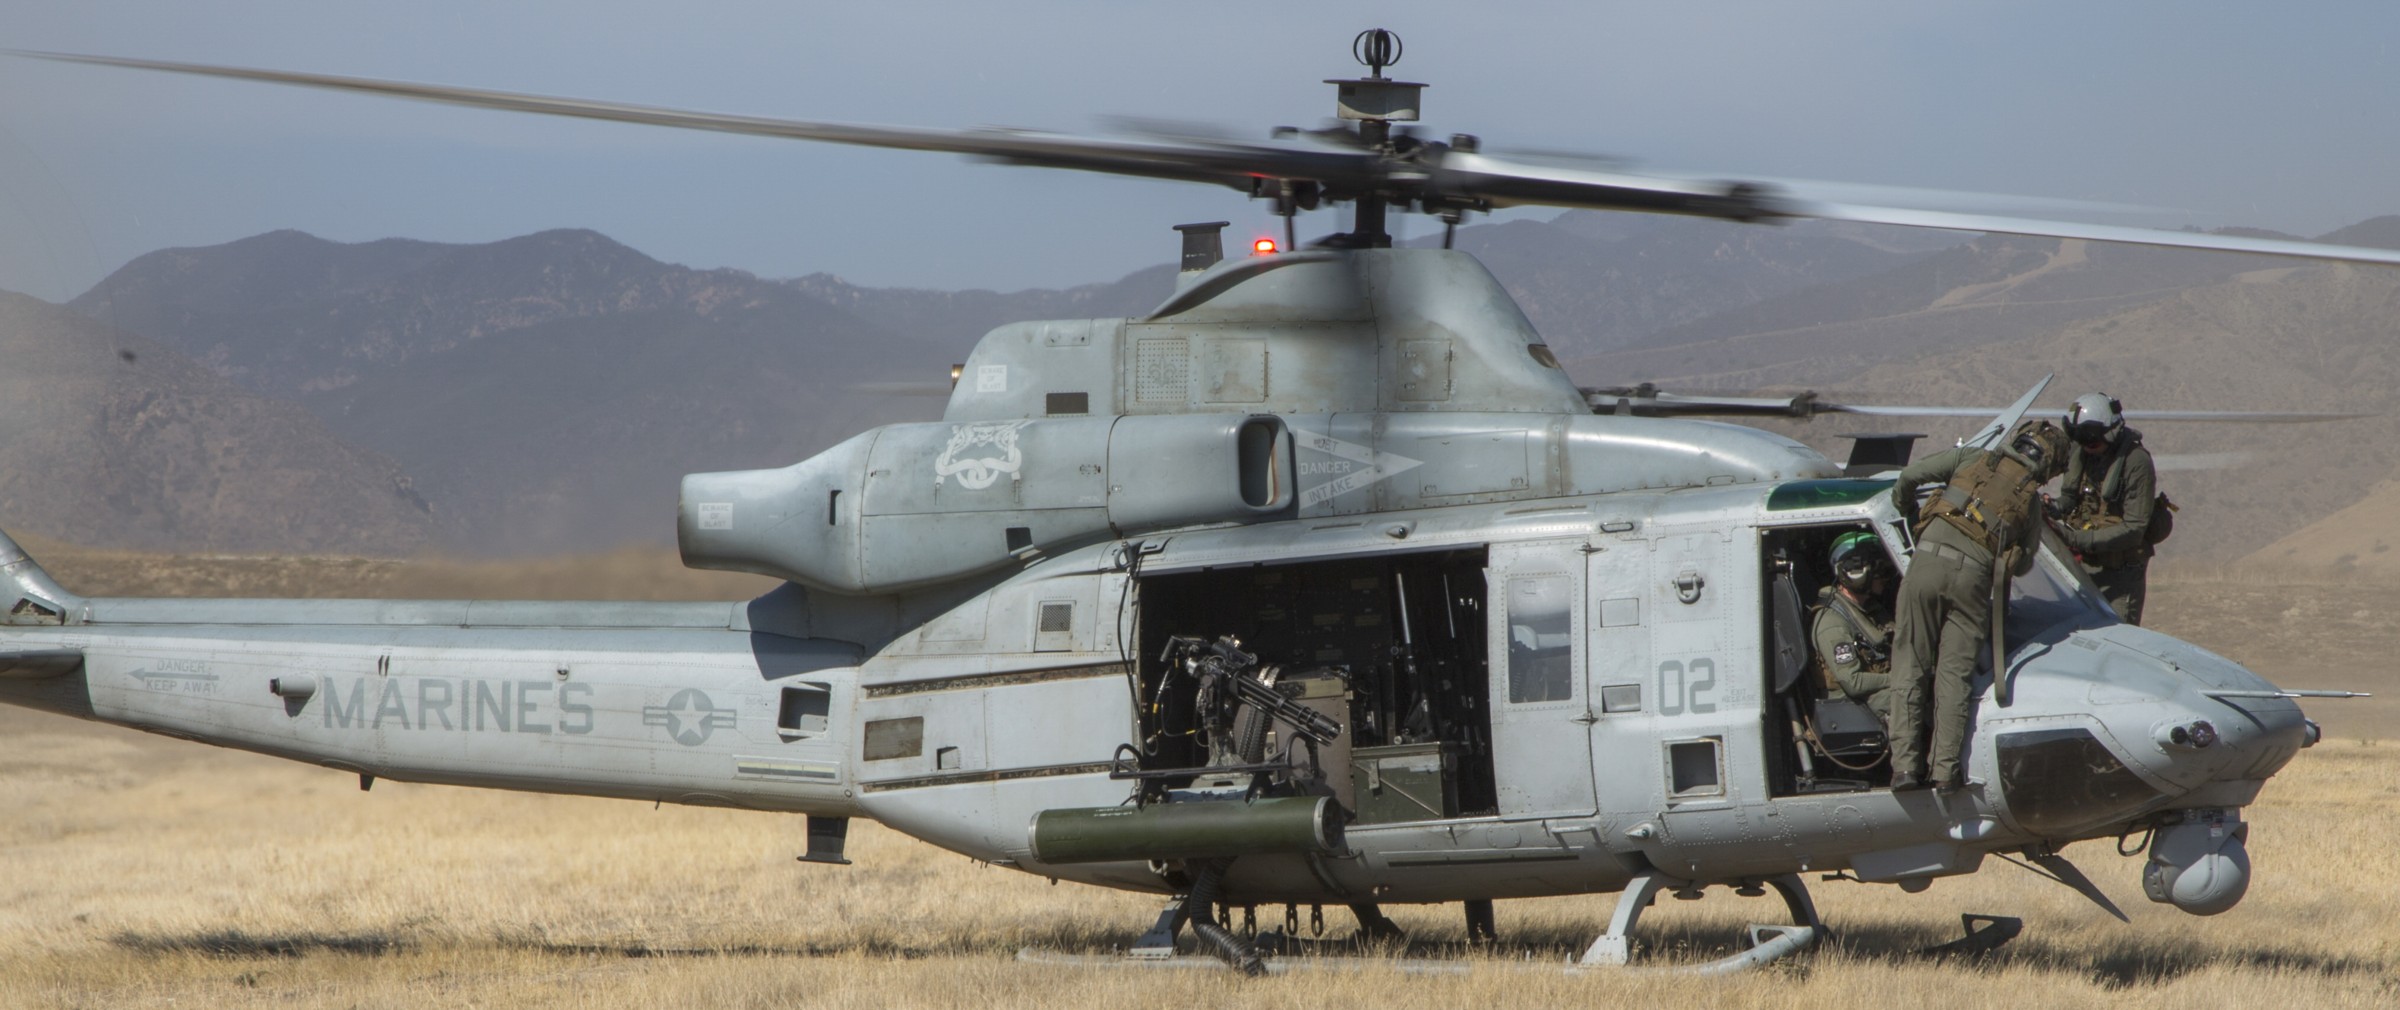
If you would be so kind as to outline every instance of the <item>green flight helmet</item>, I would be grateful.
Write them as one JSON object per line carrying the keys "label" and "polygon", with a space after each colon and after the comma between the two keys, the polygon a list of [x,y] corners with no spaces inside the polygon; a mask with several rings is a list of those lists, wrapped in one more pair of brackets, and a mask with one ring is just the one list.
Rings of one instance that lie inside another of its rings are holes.
{"label": "green flight helmet", "polygon": [[1843,534],[1834,541],[1829,553],[1830,566],[1837,582],[1854,592],[1868,592],[1879,576],[1889,569],[1889,561],[1878,535],[1870,531],[1859,530]]}

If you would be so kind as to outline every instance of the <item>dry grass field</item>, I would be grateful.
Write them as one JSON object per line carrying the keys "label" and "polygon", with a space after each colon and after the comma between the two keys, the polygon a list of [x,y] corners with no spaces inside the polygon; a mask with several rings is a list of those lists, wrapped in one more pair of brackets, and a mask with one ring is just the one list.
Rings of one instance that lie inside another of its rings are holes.
{"label": "dry grass field", "polygon": [[[1548,970],[1585,946],[1614,904],[1609,896],[1501,903],[1497,947],[1467,953],[1456,907],[1394,908],[1416,956],[1460,956],[1470,973],[1412,978],[1374,964],[1244,982],[1225,973],[1036,966],[1014,959],[1024,945],[1097,953],[1131,940],[1155,909],[1153,899],[1069,886],[986,866],[870,825],[853,829],[850,868],[798,864],[798,817],[386,783],[365,794],[339,773],[24,711],[0,711],[0,1007],[845,1007],[1270,1005],[1856,1007],[2242,1006],[2385,1007],[2400,1005],[2400,854],[2400,742],[2376,709],[2310,708],[2334,729],[2327,743],[2300,755],[2250,811],[2254,880],[2247,900],[2225,915],[2202,920],[2141,899],[2137,860],[2090,841],[2068,852],[2135,920],[2122,926],[2065,889],[1998,861],[1917,895],[1851,882],[1815,885],[1837,941],[1810,957],[1748,976],[1709,981],[1638,974],[1568,978]],[[2158,623],[2291,683],[2390,690],[2393,635],[2380,624],[2399,588],[2371,597],[2335,581],[2270,583],[2197,574],[2161,581]],[[1743,923],[1781,917],[1779,902],[1714,894],[1697,903],[1661,902],[1643,926],[1663,962],[1722,955]],[[133,592],[147,578],[208,595],[210,569],[35,549],[69,586],[92,593]],[[595,594],[661,590],[654,559],[637,551],[611,562],[550,562],[550,576],[492,580],[528,595],[565,595],[554,578]],[[1936,964],[1907,952],[1954,936],[1965,911],[2023,916],[2026,935],[1979,962]],[[312,562],[315,572],[349,571],[332,592],[431,586],[423,595],[468,595],[480,565],[407,565],[364,579],[358,565]],[[253,560],[234,594],[299,593],[310,580],[287,565]],[[1347,913],[1328,910],[1329,937],[1348,932]]]}

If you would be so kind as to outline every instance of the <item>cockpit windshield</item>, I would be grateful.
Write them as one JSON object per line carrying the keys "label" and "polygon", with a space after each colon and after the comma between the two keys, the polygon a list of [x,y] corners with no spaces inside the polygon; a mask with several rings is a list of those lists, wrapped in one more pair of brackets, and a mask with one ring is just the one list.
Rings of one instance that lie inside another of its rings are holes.
{"label": "cockpit windshield", "polygon": [[2055,627],[2064,630],[2116,623],[2117,617],[2096,585],[2091,581],[2062,539],[2045,524],[2042,528],[2041,550],[2027,574],[2013,579],[2006,618],[2013,637]]}

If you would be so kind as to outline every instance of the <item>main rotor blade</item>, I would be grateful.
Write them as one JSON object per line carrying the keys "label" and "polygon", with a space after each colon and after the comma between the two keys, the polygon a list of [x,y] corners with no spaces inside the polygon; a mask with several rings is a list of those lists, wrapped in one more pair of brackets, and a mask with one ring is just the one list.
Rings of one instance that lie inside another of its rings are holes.
{"label": "main rotor blade", "polygon": [[2257,454],[2244,451],[2223,452],[2193,453],[2153,453],[2152,457],[2155,470],[2160,473],[2175,472],[2194,472],[2230,470],[2247,466]]}
{"label": "main rotor blade", "polygon": [[477,108],[862,146],[955,153],[1019,164],[1228,185],[1247,190],[1253,177],[1315,178],[1336,185],[1359,185],[1375,175],[1371,155],[1293,147],[1152,139],[1102,139],[1007,129],[950,130],[820,122],[705,112],[624,103],[365,78],[140,59],[0,49],[11,55],[74,63],[149,70],[379,95]]}
{"label": "main rotor blade", "polygon": [[[1426,169],[1412,161],[1374,151],[1329,149],[1321,145],[1238,143],[1219,138],[1154,132],[1140,138],[1102,139],[1019,130],[950,130],[820,122],[694,111],[653,106],[389,80],[120,57],[0,49],[12,56],[362,93],[487,109],[864,146],[967,154],[1015,164],[1218,184],[1249,190],[1254,179],[1314,180],[1324,185],[1330,199],[1352,199],[1367,192],[1399,197],[1424,196]],[[1523,179],[1516,188],[1547,193],[1554,205],[1699,214],[1748,220],[1763,216],[1748,199],[1729,199],[1724,186],[1624,175],[1585,174],[1553,185],[1538,179]],[[1473,155],[1452,155],[1458,180],[1475,179]]]}
{"label": "main rotor blade", "polygon": [[1754,221],[1793,216],[1768,187],[1743,182],[1709,182],[1514,162],[1492,156],[1444,148],[1426,159],[1432,167],[1427,187],[1433,196],[1450,202],[1491,207],[1534,205],[1661,212]]}
{"label": "main rotor blade", "polygon": [[1314,180],[1324,186],[1330,199],[1352,199],[1369,193],[1402,199],[1438,199],[1478,208],[1523,203],[1688,214],[1745,220],[1774,216],[1757,187],[1561,169],[1542,174],[1436,144],[1424,146],[1424,158],[1314,145],[1239,143],[1215,137],[1153,131],[1140,138],[1100,139],[1020,130],[948,130],[802,121],[388,80],[131,58],[0,49],[15,56],[371,94],[487,109],[875,147],[957,153],[1017,164],[1226,185],[1249,191],[1257,179]]}
{"label": "main rotor blade", "polygon": [[955,391],[955,382],[927,380],[895,380],[891,381],[869,381],[852,383],[847,388],[854,391],[891,396],[935,396],[947,398]]}
{"label": "main rotor blade", "polygon": [[[1825,400],[1812,391],[1783,397],[1768,397],[1680,393],[1646,385],[1626,387],[1586,387],[1581,390],[1596,412],[1659,416],[1771,416],[1810,418],[1825,414],[1902,417],[1965,417],[1988,418],[2008,408],[1963,406],[1849,404]],[[2201,410],[2125,410],[2128,421],[2276,423],[2315,423],[2372,417],[2372,413],[2334,412]]]}
{"label": "main rotor blade", "polygon": [[1679,393],[1642,386],[1634,387],[1584,388],[1580,390],[1597,413],[1624,413],[1642,416],[1780,416],[1805,418],[1839,409],[1839,406],[1818,401],[1813,392],[1786,397],[1753,397]]}
{"label": "main rotor blade", "polygon": [[1935,229],[2139,244],[2227,252],[2400,265],[2400,250],[2337,245],[2300,240],[2282,240],[2220,234],[2053,221],[1967,213],[1877,207],[1852,204],[1791,202],[1782,209],[1786,216]]}
{"label": "main rotor blade", "polygon": [[[2354,419],[2375,416],[2369,413],[2181,410],[2125,410],[2122,415],[2129,421],[2185,422],[2300,423],[2311,423]],[[1929,407],[1878,405],[1852,405],[1821,403],[1819,412],[1885,416],[1948,417],[1980,417],[1992,415],[1999,408],[1981,407]]]}
{"label": "main rotor blade", "polygon": [[1447,150],[1427,159],[1438,166],[1429,185],[1436,196],[1459,202],[1505,206],[1534,204],[1695,214],[1749,221],[1806,218],[1977,233],[1995,233],[2400,265],[2400,250],[2123,226],[2114,226],[1975,213],[1913,209],[1811,199],[1787,187],[1755,182],[1701,182],[1512,161],[1488,155]]}

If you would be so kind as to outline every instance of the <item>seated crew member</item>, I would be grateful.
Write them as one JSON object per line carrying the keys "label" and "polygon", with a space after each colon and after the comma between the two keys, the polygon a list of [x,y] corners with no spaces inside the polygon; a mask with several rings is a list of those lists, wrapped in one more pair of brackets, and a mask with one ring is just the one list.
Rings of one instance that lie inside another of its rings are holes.
{"label": "seated crew member", "polygon": [[1889,726],[1891,694],[1888,689],[1893,630],[1891,617],[1895,570],[1877,535],[1864,530],[1846,533],[1836,539],[1828,555],[1835,582],[1820,591],[1810,637],[1830,690],[1838,690],[1851,700],[1869,707],[1879,719]]}

